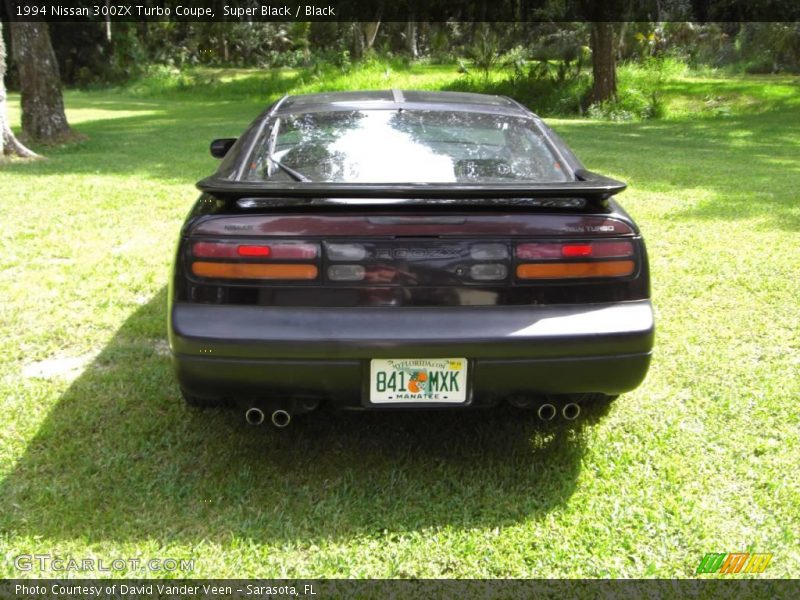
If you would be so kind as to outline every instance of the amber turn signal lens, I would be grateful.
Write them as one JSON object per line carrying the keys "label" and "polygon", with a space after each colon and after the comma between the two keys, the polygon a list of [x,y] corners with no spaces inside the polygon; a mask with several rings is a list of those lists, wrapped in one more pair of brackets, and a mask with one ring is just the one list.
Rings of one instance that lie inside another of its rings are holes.
{"label": "amber turn signal lens", "polygon": [[517,265],[516,275],[519,279],[552,279],[575,278],[610,277],[621,277],[631,275],[634,271],[635,265],[634,261],[626,260],[622,261],[591,262],[569,263],[546,263]]}
{"label": "amber turn signal lens", "polygon": [[197,276],[209,278],[234,279],[259,279],[310,280],[317,278],[318,270],[315,265],[299,264],[266,264],[238,263],[194,262],[192,266],[192,272]]}

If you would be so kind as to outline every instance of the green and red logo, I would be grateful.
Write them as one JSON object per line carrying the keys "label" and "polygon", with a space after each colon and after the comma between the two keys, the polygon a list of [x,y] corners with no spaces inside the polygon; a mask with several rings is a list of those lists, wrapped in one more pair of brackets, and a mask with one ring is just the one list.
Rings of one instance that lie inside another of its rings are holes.
{"label": "green and red logo", "polygon": [[726,574],[749,573],[763,573],[771,560],[773,555],[769,553],[707,553],[702,559],[697,569],[697,574],[719,573]]}

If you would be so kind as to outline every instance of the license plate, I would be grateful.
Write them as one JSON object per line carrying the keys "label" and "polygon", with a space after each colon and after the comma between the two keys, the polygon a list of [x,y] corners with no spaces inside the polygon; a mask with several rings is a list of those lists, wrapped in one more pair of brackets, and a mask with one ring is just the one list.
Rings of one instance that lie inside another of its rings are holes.
{"label": "license plate", "polygon": [[468,364],[466,358],[449,358],[445,359],[371,359],[370,372],[370,399],[372,403],[465,403],[467,398],[467,372]]}

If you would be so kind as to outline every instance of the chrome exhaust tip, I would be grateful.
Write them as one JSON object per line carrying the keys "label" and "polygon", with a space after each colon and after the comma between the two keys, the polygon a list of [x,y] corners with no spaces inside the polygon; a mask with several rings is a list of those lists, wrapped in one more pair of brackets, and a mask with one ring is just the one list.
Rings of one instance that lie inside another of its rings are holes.
{"label": "chrome exhaust tip", "polygon": [[579,404],[573,403],[568,403],[564,405],[562,411],[562,415],[564,419],[571,421],[577,419],[581,412],[581,408]]}
{"label": "chrome exhaust tip", "polygon": [[555,416],[557,411],[553,404],[546,403],[541,405],[538,409],[537,414],[540,419],[544,421],[548,421],[552,420]]}
{"label": "chrome exhaust tip", "polygon": [[278,409],[273,412],[271,416],[271,420],[273,425],[278,428],[284,428],[288,426],[291,421],[291,417],[290,413],[282,409]]}
{"label": "chrome exhaust tip", "polygon": [[256,407],[250,407],[245,413],[245,418],[247,423],[254,426],[262,425],[265,419],[265,413],[260,409]]}

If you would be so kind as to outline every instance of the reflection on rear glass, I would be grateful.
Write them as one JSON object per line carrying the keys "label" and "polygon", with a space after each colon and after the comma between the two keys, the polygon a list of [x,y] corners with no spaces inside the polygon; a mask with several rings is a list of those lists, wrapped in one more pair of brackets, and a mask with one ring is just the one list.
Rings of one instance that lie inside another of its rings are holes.
{"label": "reflection on rear glass", "polygon": [[318,182],[387,183],[410,183],[562,182],[568,179],[562,167],[530,120],[516,117],[464,112],[374,109],[281,116],[275,139],[270,139],[275,125],[267,127],[250,162],[251,168],[245,176],[248,180],[285,180],[288,175],[267,158],[272,145],[274,160]]}

